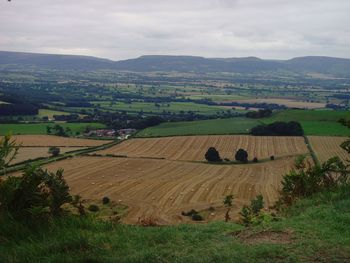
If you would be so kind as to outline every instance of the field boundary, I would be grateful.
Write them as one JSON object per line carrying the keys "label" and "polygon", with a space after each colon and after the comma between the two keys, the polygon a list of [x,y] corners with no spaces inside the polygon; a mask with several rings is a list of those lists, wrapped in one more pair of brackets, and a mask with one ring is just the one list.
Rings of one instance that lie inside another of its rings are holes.
{"label": "field boundary", "polygon": [[307,136],[305,135],[303,135],[305,143],[309,151],[315,165],[319,165],[320,163],[320,162],[315,152],[312,147],[310,142]]}

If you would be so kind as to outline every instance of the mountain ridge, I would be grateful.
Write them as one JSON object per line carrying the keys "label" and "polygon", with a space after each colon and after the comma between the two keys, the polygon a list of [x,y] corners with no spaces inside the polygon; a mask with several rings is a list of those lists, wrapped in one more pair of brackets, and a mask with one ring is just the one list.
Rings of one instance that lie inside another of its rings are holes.
{"label": "mountain ridge", "polygon": [[137,58],[115,61],[108,59],[91,56],[33,53],[25,52],[0,51],[0,65],[9,67],[24,66],[32,66],[40,68],[70,70],[101,70],[105,69],[125,71],[147,72],[152,71],[168,71],[191,72],[225,72],[252,73],[268,71],[288,71],[300,73],[348,74],[350,71],[350,59],[324,56],[309,56],[297,57],[285,60],[281,60],[263,59],[256,57],[207,58],[200,56],[172,55],[144,55]]}

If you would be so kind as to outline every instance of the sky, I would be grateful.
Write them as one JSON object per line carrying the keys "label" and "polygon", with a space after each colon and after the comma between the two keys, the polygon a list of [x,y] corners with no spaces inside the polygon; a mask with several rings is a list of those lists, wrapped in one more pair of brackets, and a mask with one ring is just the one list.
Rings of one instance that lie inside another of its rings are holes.
{"label": "sky", "polygon": [[171,0],[24,0],[0,0],[0,50],[45,53],[86,55],[119,60],[138,57],[144,55],[191,55],[207,57],[239,57],[254,56],[267,59],[287,59],[300,56],[317,55],[350,58],[350,0]]}

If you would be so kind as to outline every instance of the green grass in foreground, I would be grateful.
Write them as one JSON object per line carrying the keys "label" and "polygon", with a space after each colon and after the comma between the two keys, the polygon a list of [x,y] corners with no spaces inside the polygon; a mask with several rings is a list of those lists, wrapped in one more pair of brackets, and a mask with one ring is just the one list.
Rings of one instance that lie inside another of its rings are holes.
{"label": "green grass in foreground", "polygon": [[187,122],[170,122],[161,124],[153,127],[147,128],[138,133],[135,137],[151,137],[166,136],[189,135],[194,135],[227,134],[247,134],[251,128],[259,124],[259,121],[257,120],[245,118],[231,118],[229,119],[218,119],[197,121]]}
{"label": "green grass in foreground", "polygon": [[25,225],[6,219],[0,222],[0,262],[151,262],[244,262],[350,262],[350,190],[349,186],[341,190],[319,194],[310,199],[301,200],[289,210],[281,221],[267,223],[263,226],[254,227],[247,231],[251,233],[261,232],[265,230],[288,233],[289,242],[279,242],[272,244],[266,239],[262,242],[251,240],[252,244],[247,244],[230,234],[244,228],[239,224],[219,222],[207,224],[152,227],[147,228],[127,225],[114,225],[110,223],[95,220],[91,217],[85,218],[68,217],[61,220],[56,220],[50,225],[41,224]]}
{"label": "green grass in foreground", "polygon": [[[22,135],[37,134],[46,134],[46,127],[48,126],[52,126],[55,124],[53,123],[40,123],[36,124],[0,124],[0,135],[5,135],[9,133],[12,133],[13,135],[24,134]],[[60,123],[58,124],[65,128],[69,127],[72,131],[73,133],[80,132],[80,133],[84,131],[86,127],[96,128],[103,128],[106,126],[105,125],[98,123]]]}

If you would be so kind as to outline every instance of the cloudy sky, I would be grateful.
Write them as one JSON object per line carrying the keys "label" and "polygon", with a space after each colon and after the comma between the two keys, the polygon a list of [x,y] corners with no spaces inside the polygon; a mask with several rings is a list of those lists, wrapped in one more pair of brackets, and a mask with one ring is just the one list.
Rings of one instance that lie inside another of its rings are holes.
{"label": "cloudy sky", "polygon": [[33,52],[90,55],[118,60],[152,54],[189,55],[196,55],[208,57],[231,57],[254,56],[265,58],[282,59],[307,55],[324,55],[350,58],[350,0],[11,0],[0,0],[0,50]]}

